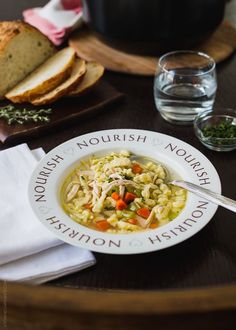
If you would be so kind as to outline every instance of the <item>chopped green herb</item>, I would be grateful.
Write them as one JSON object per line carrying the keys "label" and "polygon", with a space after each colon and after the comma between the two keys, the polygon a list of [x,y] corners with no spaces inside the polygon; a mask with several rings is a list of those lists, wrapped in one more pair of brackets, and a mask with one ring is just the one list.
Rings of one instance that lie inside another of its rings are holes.
{"label": "chopped green herb", "polygon": [[49,116],[48,115],[52,113],[52,109],[51,108],[45,109],[37,109],[29,110],[25,108],[21,109],[17,109],[14,105],[9,104],[9,105],[2,107],[0,107],[0,118],[5,119],[9,125],[16,124],[22,124],[30,122],[49,122],[50,120]]}
{"label": "chopped green herb", "polygon": [[232,124],[232,119],[228,118],[224,118],[226,119],[223,119],[219,122],[215,124],[210,124],[206,125],[202,130],[202,133],[205,138],[210,138],[212,143],[217,143],[218,145],[223,144],[228,144],[232,143],[227,139],[236,138],[236,124]]}
{"label": "chopped green herb", "polygon": [[219,122],[219,123],[211,125],[206,125],[202,130],[204,137],[208,137],[225,138],[235,138],[236,136],[236,125],[234,124],[232,124],[232,119],[228,119],[226,118]]}
{"label": "chopped green herb", "polygon": [[115,208],[110,206],[108,207],[109,206],[103,208],[109,211],[114,211]]}

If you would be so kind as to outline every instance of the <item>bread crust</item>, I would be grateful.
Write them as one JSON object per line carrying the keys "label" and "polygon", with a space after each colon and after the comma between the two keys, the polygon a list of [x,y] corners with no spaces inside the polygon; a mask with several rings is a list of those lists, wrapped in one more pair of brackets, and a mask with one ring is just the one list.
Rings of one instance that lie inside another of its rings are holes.
{"label": "bread crust", "polygon": [[64,80],[69,76],[71,71],[71,67],[69,67],[63,72],[58,73],[57,75],[49,79],[39,86],[36,87],[36,88],[26,92],[23,94],[10,97],[6,93],[6,98],[7,98],[14,103],[17,103],[30,102],[35,98],[40,96],[51,90],[56,87]]}
{"label": "bread crust", "polygon": [[[65,86],[65,88],[60,89],[61,85],[58,85],[55,89],[51,90],[48,94],[42,95],[41,97],[31,100],[31,103],[35,105],[40,105],[49,104],[54,102],[74,89],[83,78],[85,73],[86,73],[86,65],[84,60],[77,59],[75,65],[75,70],[78,66],[78,71],[76,75],[74,80],[67,86]],[[62,83],[62,85],[67,84],[67,80]],[[73,68],[72,70],[72,75],[73,73]],[[67,79],[70,80],[70,77]]]}
{"label": "bread crust", "polygon": [[16,36],[20,33],[25,30],[28,31],[33,31],[41,35],[42,39],[44,37],[55,51],[55,47],[51,41],[36,28],[21,20],[17,20],[15,21],[1,21],[0,24],[0,53],[5,51],[5,49],[9,42]]}
{"label": "bread crust", "polygon": [[85,93],[96,86],[98,84],[104,73],[104,68],[100,63],[94,62],[88,62],[87,65],[87,70],[83,80],[82,81],[80,85],[80,83],[72,90],[65,96],[69,97],[77,97]]}

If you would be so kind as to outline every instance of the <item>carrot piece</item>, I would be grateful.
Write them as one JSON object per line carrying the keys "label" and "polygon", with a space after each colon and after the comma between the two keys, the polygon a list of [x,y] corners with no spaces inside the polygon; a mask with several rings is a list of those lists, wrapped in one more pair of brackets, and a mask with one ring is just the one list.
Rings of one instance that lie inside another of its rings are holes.
{"label": "carrot piece", "polygon": [[132,165],[132,172],[136,174],[142,173],[142,168],[138,163],[137,165],[136,163]]}
{"label": "carrot piece", "polygon": [[128,222],[131,224],[135,225],[137,222],[137,220],[132,218],[128,219]]}
{"label": "carrot piece", "polygon": [[149,217],[150,213],[151,213],[149,209],[144,207],[145,208],[141,208],[137,210],[137,214],[142,217],[147,219]]}
{"label": "carrot piece", "polygon": [[98,221],[96,224],[97,229],[101,230],[102,231],[106,231],[110,226],[110,224],[106,221],[108,220],[100,220],[102,221]]}
{"label": "carrot piece", "polygon": [[158,224],[154,223],[153,223],[149,225],[149,228],[154,229],[158,227]]}
{"label": "carrot piece", "polygon": [[111,197],[115,200],[119,200],[120,198],[119,194],[117,192],[113,192],[111,195]]}
{"label": "carrot piece", "polygon": [[83,206],[87,209],[90,209],[91,210],[93,206],[91,202],[90,204],[86,204]]}
{"label": "carrot piece", "polygon": [[116,205],[116,209],[118,210],[122,210],[126,208],[127,208],[127,204],[121,199],[119,199],[118,201],[117,199]]}
{"label": "carrot piece", "polygon": [[129,192],[126,192],[124,200],[126,203],[132,202],[137,196],[133,193]]}

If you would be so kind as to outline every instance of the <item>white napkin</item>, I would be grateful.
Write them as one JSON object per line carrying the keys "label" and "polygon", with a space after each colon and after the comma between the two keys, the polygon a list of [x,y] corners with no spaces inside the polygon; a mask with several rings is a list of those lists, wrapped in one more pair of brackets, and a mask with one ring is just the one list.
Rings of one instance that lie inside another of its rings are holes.
{"label": "white napkin", "polygon": [[53,235],[37,220],[28,202],[27,189],[30,176],[37,163],[35,156],[31,152],[25,143],[16,147],[5,150],[0,152],[0,265],[41,251],[63,243]]}
{"label": "white napkin", "polygon": [[75,247],[69,246],[58,239],[45,228],[36,218],[28,202],[27,189],[30,176],[37,163],[37,159],[41,158],[45,154],[41,148],[31,152],[26,144],[23,144],[0,152],[0,266],[0,279],[23,281],[29,281],[36,283],[40,283],[81,269],[95,263],[95,259],[91,252]]}
{"label": "white napkin", "polygon": [[38,29],[44,34],[56,45],[60,45],[64,41],[68,34],[80,26],[83,22],[82,17],[82,5],[80,0],[51,0],[43,7],[26,9],[23,13],[24,20],[28,23],[34,26]]}
{"label": "white napkin", "polygon": [[0,266],[0,279],[11,281],[23,282],[29,284],[40,284],[63,276],[72,273],[79,271],[95,264],[95,259],[90,251],[81,249],[67,244],[62,244],[62,245],[48,249],[37,254],[32,255],[4,265]]}

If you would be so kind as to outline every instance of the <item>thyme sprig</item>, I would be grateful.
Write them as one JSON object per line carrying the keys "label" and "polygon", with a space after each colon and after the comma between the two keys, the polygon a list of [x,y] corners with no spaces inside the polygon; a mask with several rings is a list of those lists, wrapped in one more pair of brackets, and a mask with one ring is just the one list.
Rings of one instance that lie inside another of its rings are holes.
{"label": "thyme sprig", "polygon": [[33,109],[29,110],[25,108],[21,109],[18,109],[13,105],[10,104],[3,107],[0,107],[0,118],[2,118],[6,120],[9,125],[16,124],[22,124],[30,122],[49,122],[50,120],[49,116],[52,112],[52,108],[44,109]]}

